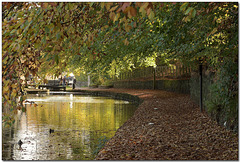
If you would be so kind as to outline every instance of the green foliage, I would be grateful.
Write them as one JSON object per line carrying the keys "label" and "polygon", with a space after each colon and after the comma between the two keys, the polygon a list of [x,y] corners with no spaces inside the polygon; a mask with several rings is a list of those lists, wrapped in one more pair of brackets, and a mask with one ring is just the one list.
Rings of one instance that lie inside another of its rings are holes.
{"label": "green foliage", "polygon": [[[129,70],[143,66],[150,66],[151,59],[154,60],[158,55],[163,59],[176,59],[188,64],[203,57],[216,68],[222,63],[217,60],[223,57],[235,57],[238,53],[238,3],[226,2],[219,3],[215,2],[208,3],[188,2],[183,3],[161,2],[110,2],[106,3],[98,2],[79,2],[75,3],[61,2],[3,2],[2,49],[2,63],[3,93],[4,101],[3,105],[4,109],[10,109],[14,104],[15,110],[17,106],[16,98],[21,96],[20,92],[27,83],[27,78],[31,74],[36,78],[44,80],[47,75],[53,75],[57,76],[68,69],[72,69],[86,73],[98,73],[99,75],[92,77],[94,84],[102,84],[112,76],[117,76],[120,72]],[[19,109],[21,109],[22,103],[17,103],[20,105]],[[228,84],[224,81],[222,84]],[[162,59],[160,63],[164,63]]]}
{"label": "green foliage", "polygon": [[107,80],[105,81],[100,85],[107,86],[113,86],[113,82],[111,80]]}
{"label": "green foliage", "polygon": [[94,73],[90,75],[91,77],[91,84],[90,86],[107,85],[112,85],[110,80],[111,80],[110,76],[106,73]]}
{"label": "green foliage", "polygon": [[77,75],[75,75],[77,81],[87,81],[88,79],[88,77],[86,73],[81,72],[79,73],[73,73]]}
{"label": "green foliage", "polygon": [[6,127],[11,127],[15,122],[14,116],[12,116],[8,114],[6,114],[6,115],[2,117],[2,120],[4,124],[3,126]]}
{"label": "green foliage", "polygon": [[94,73],[96,74],[91,74],[91,84],[89,85],[96,85],[97,86],[101,84],[99,77],[99,74],[98,74]]}
{"label": "green foliage", "polygon": [[211,91],[209,99],[207,101],[207,106],[209,111],[215,113],[213,114],[217,114],[221,112],[225,114],[225,119],[223,120],[227,121],[228,125],[232,126],[238,122],[238,63],[237,65],[238,59],[228,58],[224,58],[222,61],[221,66],[219,66],[219,70],[217,72],[217,79],[213,85],[211,87]]}

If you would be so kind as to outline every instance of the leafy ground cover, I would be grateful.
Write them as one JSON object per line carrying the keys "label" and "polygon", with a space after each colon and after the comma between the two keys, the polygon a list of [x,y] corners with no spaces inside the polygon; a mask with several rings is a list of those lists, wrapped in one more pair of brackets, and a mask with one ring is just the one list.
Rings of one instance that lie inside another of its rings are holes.
{"label": "leafy ground cover", "polygon": [[[127,121],[123,126],[119,128],[114,137],[111,138],[99,152],[95,159],[98,160],[238,160],[238,135],[222,127],[218,126],[216,122],[210,119],[206,113],[201,113],[198,106],[192,102],[189,95],[180,94],[158,90],[144,90],[122,89],[113,89],[101,89],[101,91],[108,91],[120,93],[127,93],[138,96],[144,100],[144,101],[135,112],[134,116]],[[92,90],[96,91],[96,89],[88,89]]]}

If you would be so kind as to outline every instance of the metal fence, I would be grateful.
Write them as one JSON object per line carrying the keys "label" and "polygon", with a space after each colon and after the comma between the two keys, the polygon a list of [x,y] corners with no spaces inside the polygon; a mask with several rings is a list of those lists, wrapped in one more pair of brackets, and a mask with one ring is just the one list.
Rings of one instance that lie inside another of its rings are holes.
{"label": "metal fence", "polygon": [[126,72],[120,73],[120,75],[119,76],[114,78],[114,80],[125,80],[144,79],[153,79],[154,75],[156,79],[161,79],[165,78],[172,79],[191,78],[190,77],[191,70],[190,67],[184,66],[157,66],[156,68],[152,67],[143,67]]}

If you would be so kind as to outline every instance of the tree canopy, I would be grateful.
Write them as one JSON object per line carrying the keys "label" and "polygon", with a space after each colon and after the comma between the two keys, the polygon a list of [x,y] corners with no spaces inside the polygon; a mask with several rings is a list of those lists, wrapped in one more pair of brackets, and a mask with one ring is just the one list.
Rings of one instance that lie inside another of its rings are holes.
{"label": "tree canopy", "polygon": [[23,80],[21,77],[27,78],[30,74],[43,79],[46,74],[52,74],[59,75],[68,68],[77,69],[83,69],[88,72],[101,71],[110,70],[114,66],[133,67],[137,66],[142,59],[149,57],[155,57],[176,58],[180,60],[190,62],[201,58],[209,62],[215,67],[221,63],[226,56],[234,62],[238,59],[238,3],[226,2],[213,2],[209,3],[187,2],[184,3],[164,2],[67,2],[2,2],[2,56],[3,102],[4,108],[11,110],[22,109],[21,102],[17,103],[16,98],[20,95],[23,88]]}

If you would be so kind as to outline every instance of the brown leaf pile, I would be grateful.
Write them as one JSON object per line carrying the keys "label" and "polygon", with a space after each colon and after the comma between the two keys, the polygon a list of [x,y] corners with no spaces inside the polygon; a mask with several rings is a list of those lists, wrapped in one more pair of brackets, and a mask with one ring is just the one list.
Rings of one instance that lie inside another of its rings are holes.
{"label": "brown leaf pile", "polygon": [[198,106],[197,106],[191,101],[190,96],[157,90],[132,90],[110,89],[105,91],[130,93],[136,95],[145,100],[144,101],[135,112],[134,116],[127,121],[123,126],[118,129],[114,137],[113,137],[108,141],[103,149],[97,155],[96,160],[238,160],[238,135],[231,132],[222,127],[218,126],[216,122],[210,119],[205,113],[201,113]]}

